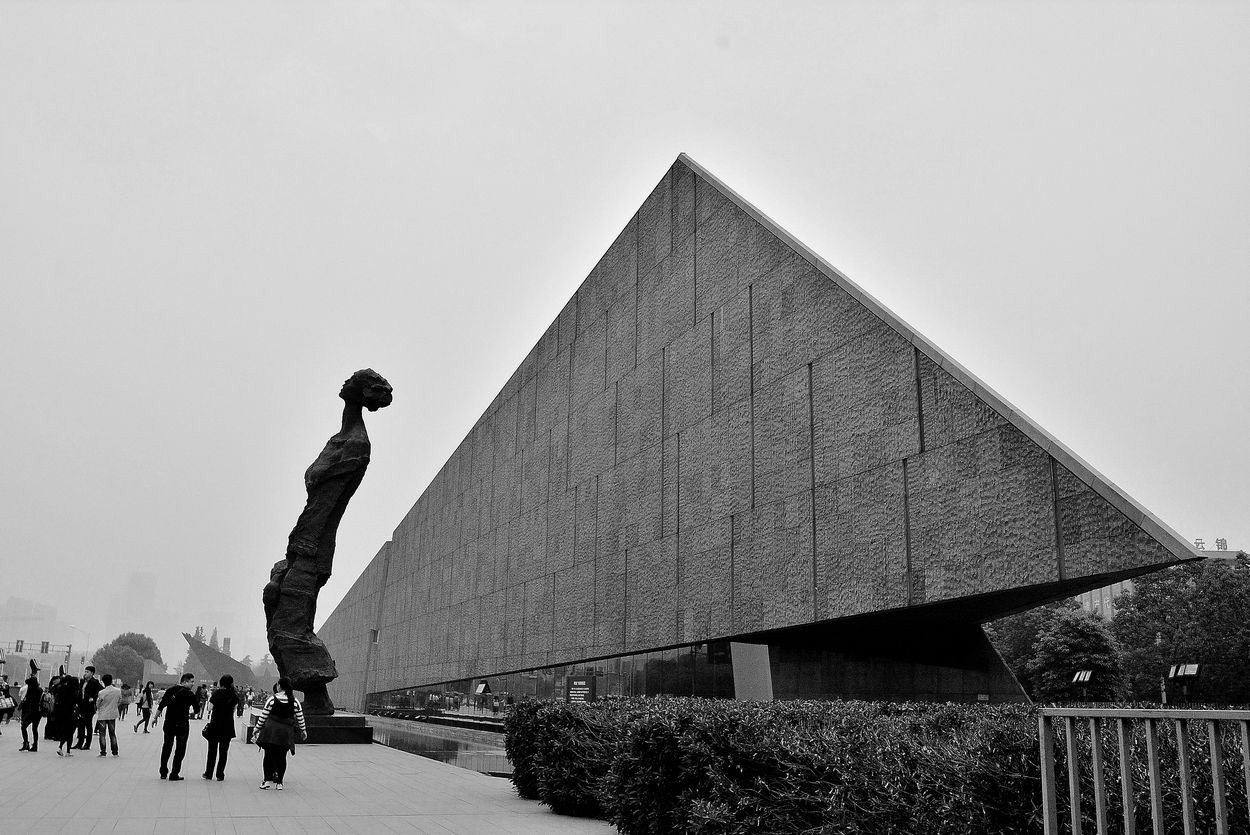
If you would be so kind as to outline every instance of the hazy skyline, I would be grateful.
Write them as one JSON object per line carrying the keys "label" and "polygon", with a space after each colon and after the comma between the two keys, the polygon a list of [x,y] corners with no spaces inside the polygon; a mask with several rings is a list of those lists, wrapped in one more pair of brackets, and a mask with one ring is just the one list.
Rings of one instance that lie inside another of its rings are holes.
{"label": "hazy skyline", "polygon": [[[238,657],[266,652],[260,591],[305,500],[301,474],[339,425],[339,385],[357,368],[374,367],[395,386],[394,406],[367,417],[374,460],[340,528],[334,578],[322,593],[318,622],[328,615],[679,152],[685,151],[885,304],[1181,534],[1249,549],[1244,336],[1250,273],[1250,7],[1243,3],[268,3],[4,3],[0,3],[0,337],[6,405],[0,416],[12,463],[0,489],[0,592],[57,607],[59,619],[91,630],[93,647],[130,629],[154,636],[170,664],[186,654],[179,632],[217,626]],[[154,574],[154,592],[127,590],[134,574]]]}

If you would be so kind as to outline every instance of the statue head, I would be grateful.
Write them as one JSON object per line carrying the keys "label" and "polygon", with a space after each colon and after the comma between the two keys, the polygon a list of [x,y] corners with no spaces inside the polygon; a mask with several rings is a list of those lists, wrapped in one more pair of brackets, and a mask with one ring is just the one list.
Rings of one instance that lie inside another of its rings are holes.
{"label": "statue head", "polygon": [[392,387],[384,378],[372,369],[363,369],[356,372],[345,381],[339,395],[343,399],[349,404],[360,405],[372,412],[392,404]]}

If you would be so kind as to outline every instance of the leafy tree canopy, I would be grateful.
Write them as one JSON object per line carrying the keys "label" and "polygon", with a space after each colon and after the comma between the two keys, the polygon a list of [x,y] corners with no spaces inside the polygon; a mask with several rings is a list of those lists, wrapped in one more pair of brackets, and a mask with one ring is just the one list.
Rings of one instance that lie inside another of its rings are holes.
{"label": "leafy tree canopy", "polygon": [[[986,632],[1004,661],[1031,698],[1041,701],[1114,699],[1122,695],[1124,687],[1120,650],[1104,621],[1084,611],[1070,598],[1048,604],[1004,618],[987,625]],[[1072,685],[1073,674],[1081,670],[1091,670],[1094,674],[1089,686]]]}
{"label": "leafy tree canopy", "polygon": [[1060,613],[1077,609],[1077,604],[1072,599],[1064,599],[999,619],[986,625],[985,631],[999,654],[1030,697],[1034,697],[1034,688],[1028,665],[1034,654],[1035,643],[1044,626],[1056,618]]}
{"label": "leafy tree canopy", "polygon": [[164,667],[164,662],[161,653],[154,640],[150,637],[140,633],[128,632],[120,635],[111,642],[112,644],[132,647],[142,658],[150,659]]}
{"label": "leafy tree canopy", "polygon": [[115,683],[127,682],[133,684],[141,679],[145,659],[130,646],[113,641],[99,648],[92,657],[92,663],[96,669],[97,677],[107,673],[112,675]]}
{"label": "leafy tree canopy", "polygon": [[[1035,697],[1042,701],[1099,701],[1123,698],[1126,690],[1120,648],[1107,622],[1094,614],[1078,608],[1060,612],[1043,626],[1037,637],[1032,656],[1027,664],[1027,671],[1034,688]],[[1079,671],[1090,671],[1092,675],[1088,684],[1074,683],[1072,678]]]}
{"label": "leafy tree canopy", "polygon": [[[1239,704],[1250,703],[1250,564],[1244,556],[1232,561],[1207,560],[1176,566],[1135,579],[1133,590],[1119,598],[1111,627],[1118,640],[1126,649],[1125,662],[1131,698],[1158,700],[1160,679],[1173,663],[1201,663],[1201,676],[1197,689],[1197,699],[1203,702]],[[1170,685],[1170,699],[1178,695]]]}

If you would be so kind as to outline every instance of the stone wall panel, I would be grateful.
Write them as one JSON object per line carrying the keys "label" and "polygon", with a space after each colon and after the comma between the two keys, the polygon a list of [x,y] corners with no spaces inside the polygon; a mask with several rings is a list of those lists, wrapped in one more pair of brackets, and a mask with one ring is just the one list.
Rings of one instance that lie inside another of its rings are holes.
{"label": "stone wall panel", "polygon": [[814,608],[812,506],[812,493],[806,491],[766,504],[757,504],[755,509],[734,516],[733,547],[734,568],[733,579],[734,632],[742,633],[808,622],[813,619]]}
{"label": "stone wall panel", "polygon": [[607,351],[606,344],[607,325],[606,314],[601,313],[582,330],[575,341],[572,349],[571,394],[571,406],[575,412],[589,401],[601,395],[607,387],[606,372]]}
{"label": "stone wall panel", "polygon": [[733,530],[730,517],[726,515],[699,527],[684,527],[678,537],[678,606],[679,612],[677,640],[683,642],[701,641],[732,634],[733,566],[732,544]]}
{"label": "stone wall panel", "polygon": [[603,391],[583,406],[574,410],[571,420],[569,443],[569,486],[578,484],[612,467],[616,459],[615,448],[615,390]]}
{"label": "stone wall panel", "polygon": [[639,364],[645,358],[665,347],[695,323],[695,237],[690,237],[680,243],[672,253],[649,269],[640,271],[637,301],[638,308],[637,349]]}
{"label": "stone wall panel", "polygon": [[926,449],[932,449],[960,439],[967,438],[1006,423],[1004,418],[976,396],[973,392],[922,353],[919,358],[920,379]]}
{"label": "stone wall panel", "polygon": [[676,551],[678,538],[673,535],[628,550],[626,631],[625,647],[649,647],[669,645],[677,642],[676,618],[677,614],[678,577]]}
{"label": "stone wall panel", "polygon": [[681,529],[701,528],[751,507],[751,421],[749,401],[742,401],[722,410],[691,427],[681,435],[680,465]]}
{"label": "stone wall panel", "polygon": [[711,318],[705,319],[672,342],[665,352],[664,407],[664,431],[666,435],[680,431],[710,415],[712,408],[712,355]]}
{"label": "stone wall panel", "polygon": [[754,501],[757,506],[774,502],[799,490],[810,490],[812,481],[812,459],[808,368],[804,367],[756,391],[753,422],[754,442]]}
{"label": "stone wall panel", "polygon": [[930,601],[1059,580],[1049,456],[1015,427],[1004,425],[915,456],[909,463],[908,489],[913,571],[923,571],[926,600]]}
{"label": "stone wall panel", "polygon": [[818,486],[815,499],[816,517],[816,615],[819,621],[905,606],[908,602],[908,583],[904,499],[904,476],[901,460],[874,469],[857,473],[835,482]]}

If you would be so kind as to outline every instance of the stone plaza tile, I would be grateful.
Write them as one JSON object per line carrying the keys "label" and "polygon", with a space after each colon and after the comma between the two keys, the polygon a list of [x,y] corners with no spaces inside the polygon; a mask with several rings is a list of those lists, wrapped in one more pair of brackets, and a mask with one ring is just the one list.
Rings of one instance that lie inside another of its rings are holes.
{"label": "stone plaza tile", "polygon": [[98,757],[95,747],[68,759],[56,757],[54,744],[41,739],[38,753],[19,752],[20,734],[13,723],[0,735],[0,771],[3,775],[2,831],[36,835],[47,833],[296,833],[427,833],[431,835],[609,833],[613,828],[603,821],[557,816],[538,803],[518,798],[509,781],[458,768],[380,745],[303,745],[289,761],[284,792],[260,791],[260,751],[237,740],[231,745],[225,782],[201,780],[207,743],[198,735],[203,723],[193,721],[183,768],[184,782],[160,781],[157,776],[162,734],[134,734],[124,719],[119,730],[120,757]]}

